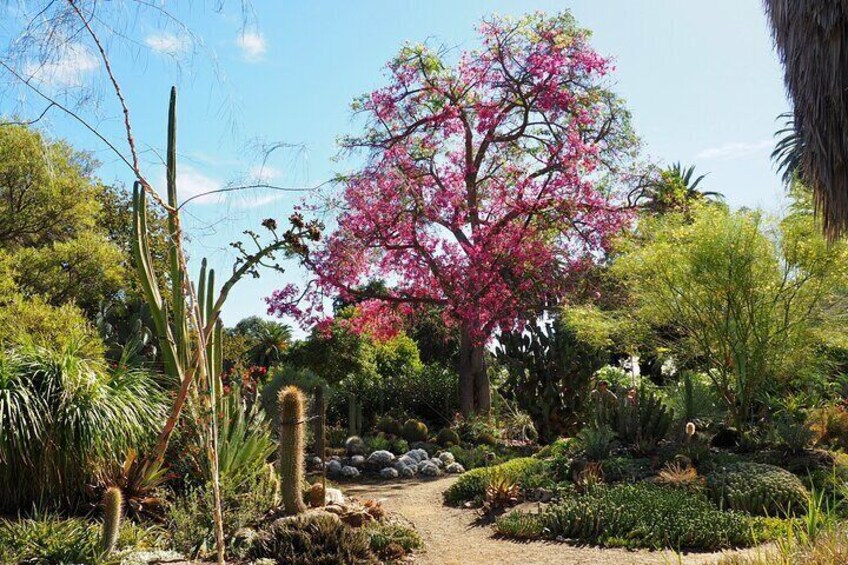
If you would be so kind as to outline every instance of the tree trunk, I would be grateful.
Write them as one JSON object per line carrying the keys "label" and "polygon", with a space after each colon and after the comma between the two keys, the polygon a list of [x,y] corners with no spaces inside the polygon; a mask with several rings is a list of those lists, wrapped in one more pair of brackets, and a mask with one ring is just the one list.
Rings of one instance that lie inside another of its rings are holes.
{"label": "tree trunk", "polygon": [[460,404],[463,417],[470,417],[475,413],[488,414],[491,407],[491,395],[488,376],[485,363],[485,347],[481,344],[477,344],[464,330],[461,335],[459,357]]}

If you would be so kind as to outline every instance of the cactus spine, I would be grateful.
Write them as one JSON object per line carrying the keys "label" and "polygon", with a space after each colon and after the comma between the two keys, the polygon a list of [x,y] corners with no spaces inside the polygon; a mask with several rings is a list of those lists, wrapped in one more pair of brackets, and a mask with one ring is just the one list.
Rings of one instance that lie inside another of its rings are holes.
{"label": "cactus spine", "polygon": [[280,421],[278,462],[279,466],[283,505],[286,513],[292,515],[304,512],[306,508],[303,499],[302,487],[304,479],[304,469],[303,460],[305,444],[304,435],[304,427],[305,403],[303,393],[296,386],[288,386],[280,391],[278,398]]}
{"label": "cactus spine", "polygon": [[111,487],[106,492],[103,500],[104,516],[101,545],[103,552],[107,554],[113,551],[117,543],[119,535],[123,503],[123,498],[121,490],[117,487]]}

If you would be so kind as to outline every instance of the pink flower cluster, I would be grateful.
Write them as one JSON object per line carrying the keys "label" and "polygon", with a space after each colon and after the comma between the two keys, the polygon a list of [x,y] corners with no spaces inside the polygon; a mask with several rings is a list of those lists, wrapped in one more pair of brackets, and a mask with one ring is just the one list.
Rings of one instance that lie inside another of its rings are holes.
{"label": "pink flower cluster", "polygon": [[454,67],[425,46],[407,46],[389,66],[391,82],[364,99],[364,111],[370,118],[369,130],[355,144],[369,149],[368,162],[345,186],[336,229],[309,257],[308,264],[316,278],[305,294],[290,286],[277,291],[268,300],[270,313],[293,316],[312,324],[320,320],[325,296],[355,297],[360,286],[377,277],[390,283],[387,293],[358,304],[358,312],[349,322],[354,330],[391,338],[407,308],[441,306],[445,322],[459,327],[476,341],[485,342],[497,328],[518,328],[548,303],[563,296],[566,276],[592,264],[605,250],[611,236],[627,226],[629,218],[616,200],[596,187],[601,155],[606,148],[599,135],[606,117],[599,93],[610,63],[590,48],[585,32],[576,28],[568,14],[549,18],[537,13],[518,22],[492,18],[481,26],[482,49],[462,54]]}

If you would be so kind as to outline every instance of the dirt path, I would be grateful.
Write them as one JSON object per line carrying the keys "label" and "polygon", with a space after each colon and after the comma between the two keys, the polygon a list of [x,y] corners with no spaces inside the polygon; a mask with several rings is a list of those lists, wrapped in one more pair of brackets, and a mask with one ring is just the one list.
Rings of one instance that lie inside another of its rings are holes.
{"label": "dirt path", "polygon": [[535,565],[698,565],[716,564],[721,554],[690,554],[679,557],[670,552],[631,551],[620,549],[602,549],[590,547],[577,547],[561,543],[539,542],[523,543],[494,538],[491,526],[477,524],[478,514],[472,510],[447,507],[442,504],[442,493],[457,478],[452,477],[426,481],[409,481],[347,486],[344,494],[362,499],[369,498],[383,501],[384,508],[402,515],[414,525],[423,538],[425,549],[415,562],[430,565],[483,565],[506,564]]}

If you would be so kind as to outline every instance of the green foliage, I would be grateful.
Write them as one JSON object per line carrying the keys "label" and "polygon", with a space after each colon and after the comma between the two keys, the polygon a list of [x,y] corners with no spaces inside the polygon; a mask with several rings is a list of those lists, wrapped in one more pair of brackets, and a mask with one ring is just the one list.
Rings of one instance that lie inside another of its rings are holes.
{"label": "green foliage", "polygon": [[294,386],[289,386],[279,392],[279,435],[278,464],[280,472],[280,481],[283,505],[287,514],[299,514],[306,510],[302,494],[302,485],[305,479],[304,461],[305,451],[305,399],[300,389]]}
{"label": "green foliage", "polygon": [[397,544],[407,553],[417,550],[423,547],[423,543],[420,536],[415,530],[397,523],[392,523],[373,521],[366,526],[363,531],[369,536],[371,550],[378,554],[382,554],[391,544]]}
{"label": "green foliage", "polygon": [[[47,565],[62,565],[74,563],[89,563],[94,564],[103,562],[103,556],[100,524],[79,518],[61,518],[51,515],[42,515],[31,518],[11,519],[0,519],[0,563],[35,563]],[[131,522],[127,522],[122,525],[115,545],[118,550],[131,549],[145,550],[161,547],[163,534],[158,528],[137,526]]]}
{"label": "green foliage", "polygon": [[152,377],[144,371],[120,366],[110,371],[101,359],[88,358],[71,348],[56,352],[33,345],[0,353],[0,460],[0,507],[9,510],[29,507],[45,500],[57,506],[74,505],[87,498],[86,485],[97,484],[97,475],[107,466],[121,460],[128,449],[146,445],[164,417],[165,399]]}
{"label": "green foliage", "polygon": [[238,388],[219,398],[218,456],[220,478],[238,488],[245,484],[254,482],[265,471],[268,458],[273,454],[276,447],[271,435],[271,430],[262,410],[256,402],[248,404],[239,393]]}
{"label": "green foliage", "polygon": [[516,458],[501,464],[490,467],[482,467],[470,470],[460,476],[458,480],[445,491],[444,498],[447,504],[456,505],[466,502],[479,502],[483,500],[490,478],[495,475],[516,484],[521,485],[529,478],[544,471],[545,463],[539,459],[531,458]]}
{"label": "green foliage", "polygon": [[809,493],[798,477],[779,467],[759,463],[741,462],[721,467],[707,476],[707,487],[711,497],[722,508],[744,511],[753,514],[772,516],[803,513],[807,506]]}
{"label": "green foliage", "polygon": [[402,430],[402,435],[405,440],[410,443],[427,441],[429,435],[429,431],[426,425],[421,421],[412,419],[408,419],[404,424]]}
{"label": "green foliage", "polygon": [[[174,500],[168,508],[168,530],[171,536],[171,546],[178,551],[190,558],[206,556],[214,550],[213,498],[211,485],[207,483]],[[226,481],[221,481],[221,499],[225,538],[228,542],[228,549],[232,557],[244,556],[246,549],[235,534],[244,527],[255,524],[256,520],[277,506],[276,492],[277,486],[273,474],[263,473],[252,483],[244,484],[239,488],[235,488]]]}
{"label": "green foliage", "polygon": [[327,386],[326,381],[307,369],[300,369],[287,364],[272,367],[269,371],[267,384],[262,389],[260,395],[260,401],[263,409],[276,427],[278,411],[278,396],[280,391],[287,386],[294,386],[305,391],[314,390],[316,386]]}
{"label": "green foliage", "polygon": [[507,515],[497,520],[496,527],[498,533],[526,538],[544,537],[550,539],[563,538],[607,546],[710,550],[752,545],[765,539],[766,535],[763,523],[742,513],[720,511],[705,498],[681,490],[669,489],[645,483],[632,485],[597,486],[585,494],[571,494],[534,517],[527,514],[517,516]]}
{"label": "green foliage", "polygon": [[618,409],[616,413],[616,429],[618,437],[621,441],[637,447],[640,451],[645,452],[653,450],[659,441],[667,436],[673,419],[673,413],[663,403],[658,394],[652,392],[644,387],[639,387],[634,398],[621,394],[618,398]]}
{"label": "green foliage", "polygon": [[508,376],[499,389],[504,397],[515,401],[520,409],[530,415],[537,431],[544,442],[574,430],[577,422],[577,416],[588,396],[591,375],[604,363],[605,355],[601,350],[576,339],[574,330],[560,319],[540,325],[530,325],[525,332],[505,332],[499,336],[499,345],[496,351],[498,362],[507,368]]}
{"label": "green foliage", "polygon": [[603,426],[587,426],[577,435],[576,439],[588,458],[595,461],[601,461],[605,459],[609,456],[612,445],[615,435],[609,427]]}
{"label": "green foliage", "polygon": [[377,430],[388,435],[399,436],[402,434],[402,425],[396,418],[389,416],[382,416],[377,420],[376,427]]}
{"label": "green foliage", "polygon": [[601,468],[603,472],[605,480],[610,483],[615,482],[635,482],[646,478],[651,475],[652,471],[651,466],[651,460],[646,458],[636,458],[619,456],[605,459],[601,463]]}
{"label": "green foliage", "polygon": [[678,423],[682,427],[689,422],[693,422],[699,427],[705,427],[712,423],[721,421],[726,413],[726,409],[718,395],[714,386],[706,374],[684,371],[679,381],[666,388],[666,402],[674,413]]}
{"label": "green foliage", "polygon": [[838,313],[826,307],[827,299],[844,280],[846,245],[829,246],[815,230],[811,218],[794,215],[785,219],[776,230],[770,229],[761,215],[747,211],[732,212],[714,205],[696,208],[691,221],[674,214],[640,223],[641,237],[614,262],[613,273],[626,283],[638,307],[636,317],[656,327],[671,327],[674,331],[658,338],[681,362],[696,366],[707,374],[726,403],[738,427],[751,421],[754,396],[767,385],[775,385],[815,363],[816,342]]}
{"label": "green foliage", "polygon": [[379,563],[371,550],[371,541],[367,532],[350,528],[342,523],[337,516],[326,513],[310,513],[276,520],[258,534],[249,552],[251,559],[271,558],[280,563],[295,565],[306,565],[340,563],[355,565],[369,565]]}

